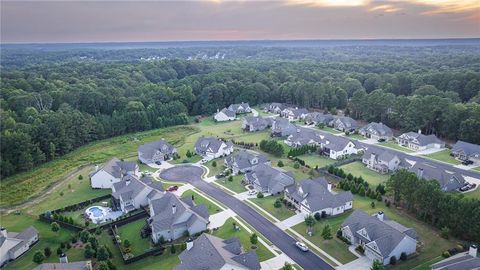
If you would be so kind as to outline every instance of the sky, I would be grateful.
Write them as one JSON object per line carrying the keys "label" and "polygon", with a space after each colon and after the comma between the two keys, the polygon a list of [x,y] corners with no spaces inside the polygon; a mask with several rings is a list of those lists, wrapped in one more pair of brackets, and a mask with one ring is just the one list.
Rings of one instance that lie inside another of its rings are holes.
{"label": "sky", "polygon": [[2,43],[112,42],[158,41],[221,40],[268,40],[313,39],[393,39],[416,38],[465,38],[480,37],[480,0],[308,0],[265,0],[261,1],[243,0],[140,1],[82,1],[0,0],[1,24],[0,38]]}

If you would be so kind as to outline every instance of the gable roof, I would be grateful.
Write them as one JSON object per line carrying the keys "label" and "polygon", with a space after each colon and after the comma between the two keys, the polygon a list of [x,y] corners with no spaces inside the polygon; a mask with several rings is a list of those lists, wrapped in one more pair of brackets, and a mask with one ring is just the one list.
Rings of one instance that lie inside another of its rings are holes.
{"label": "gable roof", "polygon": [[290,134],[292,134],[297,131],[297,126],[289,122],[288,119],[283,118],[279,117],[276,117],[273,122],[271,130],[275,133]]}
{"label": "gable roof", "polygon": [[191,248],[182,252],[179,256],[182,263],[174,268],[176,270],[191,270],[193,269],[220,270],[226,263],[240,269],[259,270],[261,267],[255,251],[243,252],[240,242],[238,238],[233,238],[226,240],[204,233],[194,240]]}
{"label": "gable roof", "polygon": [[480,258],[478,257],[474,257],[470,255],[468,253],[466,254],[459,254],[443,260],[439,262],[432,265],[432,270],[465,270],[480,269]]}
{"label": "gable roof", "polygon": [[356,128],[358,126],[356,121],[353,119],[349,117],[341,116],[342,117],[337,117],[334,121],[334,125],[338,125],[336,124],[341,123],[347,128]]}
{"label": "gable roof", "polygon": [[435,180],[439,183],[442,190],[447,191],[453,191],[463,186],[465,182],[464,177],[460,173],[456,172],[450,172],[445,170],[430,163],[424,162],[416,162],[415,165],[409,168],[409,171],[416,173],[419,178],[421,174],[421,177],[427,180]]}
{"label": "gable roof", "polygon": [[355,142],[341,136],[330,135],[326,135],[324,138],[322,143],[323,143],[325,147],[332,150],[337,151],[337,152],[342,150],[351,142],[353,143],[355,147],[357,146]]}
{"label": "gable roof", "polygon": [[241,150],[235,155],[226,157],[225,159],[226,165],[229,167],[236,165],[238,169],[242,170],[243,169],[251,167],[259,164],[266,163],[268,160],[266,156],[262,155],[255,155],[245,150]]}
{"label": "gable roof", "polygon": [[287,141],[293,144],[302,146],[307,145],[313,142],[318,143],[322,142],[322,138],[321,134],[312,130],[308,129],[300,129],[295,133],[291,135],[287,138]]}
{"label": "gable roof", "polygon": [[389,162],[393,160],[394,158],[398,158],[400,160],[399,156],[393,151],[388,150],[386,149],[382,149],[378,148],[368,147],[368,148],[364,153],[362,157],[364,159],[370,159],[372,154],[375,155],[375,160],[378,162],[382,161],[383,162]]}
{"label": "gable roof", "polygon": [[[2,247],[2,257],[3,255],[3,251],[6,252],[11,252],[13,253],[22,248],[28,243],[28,241],[36,236],[38,236],[38,232],[36,228],[32,226],[29,227],[20,233],[12,232],[7,232],[7,237],[1,236],[0,237],[0,247]],[[3,244],[6,243],[11,243],[7,246],[11,247],[9,249],[4,247]]]}
{"label": "gable roof", "polygon": [[439,144],[443,144],[444,143],[433,134],[429,135],[426,135],[415,132],[408,132],[403,134],[399,137],[409,140],[412,143],[417,144],[421,146],[423,146],[435,143]]}
{"label": "gable roof", "polygon": [[270,118],[265,118],[258,116],[248,116],[244,118],[244,122],[248,125],[254,126],[256,128],[265,128],[270,125],[271,125],[272,119]]}
{"label": "gable roof", "polygon": [[236,112],[226,108],[224,108],[219,112],[216,114],[221,113],[222,113],[226,115],[228,117],[236,117]]}
{"label": "gable roof", "polygon": [[158,151],[164,154],[169,155],[173,153],[175,149],[174,146],[165,141],[165,140],[162,139],[157,141],[147,143],[138,147],[138,152],[141,157],[147,159],[151,159],[155,154]]}
{"label": "gable roof", "polygon": [[308,206],[309,210],[313,212],[328,208],[334,208],[339,207],[345,205],[346,202],[353,201],[353,196],[350,191],[334,194],[328,191],[328,182],[322,177],[312,180],[308,179],[300,181],[296,186],[292,186],[287,188],[287,192],[296,200]]}
{"label": "gable roof", "polygon": [[134,162],[128,162],[122,161],[115,157],[114,157],[106,163],[101,167],[100,167],[95,171],[90,174],[92,176],[98,172],[98,171],[102,170],[108,173],[116,178],[121,178],[121,177],[129,172],[133,172],[137,169],[138,165]]}
{"label": "gable roof", "polygon": [[195,150],[200,153],[212,152],[215,153],[219,152],[220,148],[224,142],[219,139],[212,137],[202,137],[197,140],[197,141],[195,145]]}
{"label": "gable roof", "polygon": [[195,205],[191,198],[179,198],[175,195],[171,193],[165,193],[164,197],[150,201],[151,209],[153,210],[150,214],[149,222],[153,231],[158,231],[169,230],[186,225],[188,227],[196,221],[199,220],[207,225],[209,216],[207,208],[205,205]]}
{"label": "gable roof", "polygon": [[[146,189],[151,190],[150,192],[155,191],[159,194],[163,193],[164,189],[162,183],[159,181],[154,181],[152,177],[148,176],[142,176],[139,180],[136,176],[130,175],[126,175],[128,176],[123,177],[122,181],[113,184],[115,192],[112,192],[112,196],[117,199],[122,199],[122,201],[127,201],[135,199],[140,193]],[[150,198],[156,194],[152,194],[148,193]]]}
{"label": "gable roof", "polygon": [[[342,228],[348,226],[355,237],[360,238],[370,246],[371,242],[375,242],[380,252],[385,259],[406,236],[416,239],[416,234],[414,229],[407,228],[397,222],[390,220],[384,215],[384,221],[381,221],[376,215],[372,216],[361,210],[355,209],[353,213],[341,224]],[[369,240],[357,232],[363,229],[365,229],[370,240]]]}
{"label": "gable roof", "polygon": [[366,133],[369,133],[374,134],[380,136],[385,136],[392,137],[393,135],[393,131],[387,126],[382,123],[380,123],[372,122],[365,126],[360,129],[360,131],[362,131]]}
{"label": "gable roof", "polygon": [[309,121],[320,123],[324,123],[325,124],[333,120],[334,119],[333,115],[329,114],[325,114],[318,112],[311,112],[313,113],[308,113],[305,118],[308,122]]}
{"label": "gable roof", "polygon": [[454,144],[452,148],[452,152],[454,153],[462,151],[466,156],[470,157],[475,155],[480,156],[480,145],[474,144],[473,144],[459,140]]}
{"label": "gable roof", "polygon": [[253,170],[253,171],[246,174],[245,177],[249,180],[253,181],[263,189],[274,190],[278,189],[283,190],[284,188],[294,184],[295,181],[292,175],[288,174],[270,166],[266,164],[258,164]]}
{"label": "gable roof", "polygon": [[251,108],[250,107],[248,103],[241,102],[243,103],[235,104],[231,104],[228,108],[228,110],[230,110],[234,112],[235,113],[237,113],[238,112],[240,107],[243,107],[243,109]]}

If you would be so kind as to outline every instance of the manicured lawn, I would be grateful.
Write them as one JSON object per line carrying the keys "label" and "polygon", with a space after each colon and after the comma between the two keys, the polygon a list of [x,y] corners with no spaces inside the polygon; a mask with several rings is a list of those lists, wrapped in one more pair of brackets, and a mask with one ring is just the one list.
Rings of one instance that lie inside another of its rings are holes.
{"label": "manicured lawn", "polygon": [[461,162],[455,159],[453,158],[455,157],[450,156],[451,152],[451,150],[450,149],[446,149],[441,151],[427,155],[423,155],[426,157],[437,160],[449,163],[455,165],[461,164]]}
{"label": "manicured lawn", "polygon": [[335,128],[325,126],[325,127],[320,129],[320,130],[331,133],[335,134],[339,134],[344,132],[334,129]]}
{"label": "manicured lawn", "polygon": [[291,210],[287,209],[283,204],[283,202],[281,208],[275,208],[274,206],[274,202],[279,198],[283,198],[283,196],[277,196],[269,196],[262,198],[258,198],[248,199],[265,210],[281,221],[286,219],[296,214],[293,210]]}
{"label": "manicured lawn", "polygon": [[378,143],[378,145],[394,149],[404,152],[409,153],[413,153],[414,151],[408,148],[401,146],[398,144],[397,143],[388,141],[389,142],[384,142]]}
{"label": "manicured lawn", "polygon": [[319,169],[320,168],[328,166],[336,162],[333,160],[329,158],[314,154],[305,154],[297,157],[305,161],[306,165],[308,165],[312,168],[315,168],[317,165]]}
{"label": "manicured lawn", "polygon": [[[307,239],[325,251],[336,259],[342,263],[347,263],[356,259],[357,257],[351,253],[348,249],[348,245],[343,242],[336,237],[336,232],[340,227],[341,223],[347,218],[350,212],[338,216],[330,218],[324,219],[316,223],[313,228],[313,235],[309,236],[307,233],[307,227],[304,222],[301,223],[293,227],[292,229],[301,234]],[[333,238],[328,240],[324,240],[321,234],[323,228],[326,224],[330,225],[332,236]]]}
{"label": "manicured lawn", "polygon": [[356,162],[350,163],[342,166],[339,168],[342,168],[347,174],[350,173],[354,176],[362,176],[363,179],[367,181],[370,185],[374,187],[381,183],[385,183],[388,180],[389,176],[388,174],[383,175],[376,172],[367,168],[364,164],[358,161]]}
{"label": "manicured lawn", "polygon": [[472,169],[480,172],[480,167],[477,167],[475,168]]}
{"label": "manicured lawn", "polygon": [[216,184],[217,183],[237,193],[241,193],[247,191],[247,190],[243,184],[242,183],[243,178],[244,180],[244,175],[235,175],[237,176],[233,176],[233,181],[228,181],[228,177],[223,178],[216,180]]}
{"label": "manicured lawn", "polygon": [[208,210],[208,211],[210,215],[215,214],[222,211],[222,209],[221,209],[210,201],[205,198],[204,196],[199,194],[199,193],[192,190],[188,190],[182,194],[182,197],[191,197],[193,194],[194,198],[194,202],[198,205],[199,205],[203,204],[207,206]]}
{"label": "manicured lawn", "polygon": [[[190,126],[178,126],[132,134],[117,137],[99,141],[83,146],[68,154],[53,161],[43,164],[28,172],[20,173],[2,180],[2,184],[0,187],[0,206],[9,206],[22,203],[43,192],[45,188],[61,180],[81,165],[93,163],[102,163],[114,157],[123,158],[129,158],[137,155],[137,149],[139,145],[163,138],[169,142],[178,145],[183,144],[186,137],[198,131],[198,128]],[[84,175],[85,180],[88,181],[88,175]]]}
{"label": "manicured lawn", "polygon": [[[218,174],[223,171],[226,167],[224,165],[224,160],[223,158],[220,158],[209,161],[203,165],[207,166],[209,169],[209,174],[207,175],[208,177],[217,175]],[[215,162],[216,166],[212,166]]]}
{"label": "manicured lawn", "polygon": [[479,199],[480,201],[480,187],[475,190],[470,192],[463,193],[463,195],[467,198]]}
{"label": "manicured lawn", "polygon": [[431,270],[431,265],[436,263],[444,259],[446,259],[440,256],[429,261],[417,266],[411,270]]}
{"label": "manicured lawn", "polygon": [[359,134],[350,134],[352,135],[344,136],[350,139],[357,140],[363,140],[368,139],[363,136]]}
{"label": "manicured lawn", "polygon": [[118,233],[123,244],[124,241],[127,240],[131,243],[131,254],[138,255],[143,253],[147,250],[151,248],[152,244],[151,243],[151,237],[146,238],[142,238],[140,234],[141,230],[146,224],[146,220],[142,219],[125,225],[118,227]]}
{"label": "manicured lawn", "polygon": [[[243,227],[240,227],[240,230],[234,230],[233,226],[234,218],[230,218],[226,220],[224,225],[216,231],[212,231],[212,234],[216,236],[226,240],[235,237],[239,239],[245,251],[251,250],[250,235]],[[259,259],[261,261],[267,260],[274,257],[274,256],[266,247],[259,243],[257,246],[256,252]]]}

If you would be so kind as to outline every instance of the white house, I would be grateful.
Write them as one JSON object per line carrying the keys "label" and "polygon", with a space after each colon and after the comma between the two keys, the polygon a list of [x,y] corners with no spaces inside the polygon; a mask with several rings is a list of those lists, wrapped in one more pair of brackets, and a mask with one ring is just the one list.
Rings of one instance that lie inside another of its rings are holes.
{"label": "white house", "polygon": [[160,181],[153,180],[150,176],[144,176],[139,179],[135,176],[131,175],[128,175],[123,178],[123,180],[112,185],[112,195],[114,199],[114,203],[125,213],[135,210],[148,205],[150,200],[158,199],[162,197],[164,192],[162,184]]}
{"label": "white house", "polygon": [[194,148],[197,154],[208,160],[225,156],[230,155],[233,151],[233,142],[225,142],[219,139],[212,137],[202,137],[197,140]]}
{"label": "white house", "polygon": [[284,191],[286,187],[294,185],[295,181],[292,172],[284,172],[279,169],[271,167],[269,164],[263,163],[257,165],[252,171],[245,174],[245,181],[250,184],[259,192],[270,194],[278,194]]}
{"label": "white house", "polygon": [[214,115],[214,119],[218,122],[229,121],[235,120],[236,118],[236,113],[226,108],[225,108],[218,112]]}
{"label": "white house", "polygon": [[373,260],[378,260],[385,265],[389,264],[392,257],[396,257],[397,261],[404,252],[407,256],[416,252],[417,237],[416,232],[413,228],[408,228],[394,221],[387,218],[382,211],[373,216],[369,215],[362,210],[356,209],[341,225],[342,236],[349,240],[355,246],[360,245],[364,247],[366,256]]}
{"label": "white house", "polygon": [[357,154],[364,149],[357,148],[356,144],[352,141],[343,137],[337,136],[331,135],[333,136],[325,136],[321,145],[324,154],[328,156],[332,159],[336,159],[347,156],[353,154]]}
{"label": "white house", "polygon": [[204,205],[196,205],[191,197],[179,198],[175,195],[167,192],[165,195],[158,199],[151,200],[149,205],[150,213],[150,217],[148,221],[152,230],[152,239],[154,243],[158,243],[162,238],[166,241],[175,240],[183,236],[187,232],[191,235],[205,231],[209,222],[209,215],[207,207]]}
{"label": "white house", "polygon": [[237,114],[250,113],[251,111],[251,109],[248,103],[245,103],[243,102],[239,104],[231,104],[228,108],[228,110],[235,112]]}
{"label": "white house", "polygon": [[393,132],[389,127],[382,123],[380,123],[372,122],[365,126],[361,128],[360,127],[359,133],[364,136],[368,138],[370,138],[378,140],[382,139],[385,140],[391,140],[393,137]]}
{"label": "white house", "polygon": [[32,245],[38,241],[38,231],[32,226],[19,233],[11,232],[7,232],[6,228],[0,228],[0,267],[4,265],[10,261],[14,260],[29,250]]}
{"label": "white house", "polygon": [[171,159],[177,152],[176,148],[172,145],[162,139],[162,140],[152,142],[139,146],[137,152],[139,160],[144,164],[148,164]]}
{"label": "white house", "polygon": [[396,139],[398,144],[416,151],[418,151],[435,148],[441,148],[445,147],[445,143],[432,134],[430,135],[423,135],[420,130],[418,133],[412,132],[405,133],[401,135]]}
{"label": "white house", "polygon": [[389,173],[398,170],[401,165],[401,161],[399,157],[392,151],[384,149],[369,147],[362,157],[362,163],[366,165],[370,169],[380,173]]}
{"label": "white house", "polygon": [[352,209],[353,205],[353,196],[350,191],[332,194],[331,184],[327,182],[324,178],[313,179],[304,180],[294,186],[291,186],[285,189],[285,198],[298,210],[306,216],[307,215],[318,213],[330,216],[334,216],[343,213],[347,210]]}
{"label": "white house", "polygon": [[138,165],[134,162],[127,162],[121,161],[117,158],[113,158],[101,167],[96,168],[96,170],[91,173],[90,172],[91,188],[111,188],[114,183],[120,182],[123,177],[127,175],[139,175],[139,169]]}

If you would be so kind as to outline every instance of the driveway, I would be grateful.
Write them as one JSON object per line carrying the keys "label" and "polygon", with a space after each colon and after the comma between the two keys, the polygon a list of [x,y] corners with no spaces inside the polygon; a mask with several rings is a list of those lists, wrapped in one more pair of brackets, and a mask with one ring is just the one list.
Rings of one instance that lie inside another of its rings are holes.
{"label": "driveway", "polygon": [[369,258],[365,256],[363,256],[347,264],[342,265],[335,268],[337,270],[354,270],[352,269],[359,270],[370,270],[373,263],[373,261]]}
{"label": "driveway", "polygon": [[223,204],[234,212],[244,220],[251,226],[270,241],[285,254],[305,270],[329,270],[334,268],[328,264],[322,259],[312,252],[301,252],[295,245],[296,239],[287,234],[270,221],[243,202],[223,191],[215,185],[202,180],[203,169],[195,166],[178,166],[161,172],[161,177],[169,181],[186,181],[209,196]]}
{"label": "driveway", "polygon": [[303,213],[299,213],[295,215],[280,222],[278,222],[275,224],[283,230],[285,230],[303,222],[304,222],[305,218],[305,216]]}

